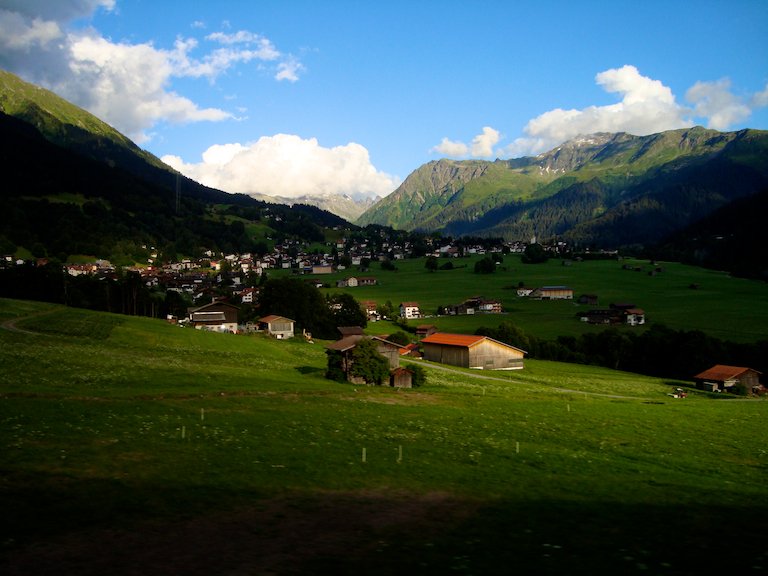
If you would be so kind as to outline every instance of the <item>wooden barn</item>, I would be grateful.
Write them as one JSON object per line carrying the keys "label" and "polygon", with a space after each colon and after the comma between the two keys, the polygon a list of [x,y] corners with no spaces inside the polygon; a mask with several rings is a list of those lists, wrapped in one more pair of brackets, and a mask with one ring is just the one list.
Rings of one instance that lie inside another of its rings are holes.
{"label": "wooden barn", "polygon": [[389,386],[403,388],[411,388],[413,372],[399,365],[402,346],[379,337],[365,335],[361,327],[338,327],[343,337],[325,347],[329,350],[339,352],[341,356],[341,368],[350,383],[364,384],[364,380],[351,374],[353,362],[353,350],[362,339],[371,339],[376,345],[378,353],[387,359],[390,369],[390,375]]}
{"label": "wooden barn", "polygon": [[570,300],[573,299],[573,290],[566,286],[545,286],[534,289],[528,296],[533,299],[549,300],[562,299],[566,299]]}
{"label": "wooden barn", "polygon": [[425,360],[467,368],[499,370],[523,369],[523,356],[527,353],[520,349],[485,336],[443,333],[435,333],[422,340],[423,356]]}
{"label": "wooden barn", "polygon": [[748,393],[760,393],[763,389],[760,383],[760,372],[750,368],[725,365],[716,365],[694,376],[697,388],[709,391],[733,391],[734,387],[743,387]]}

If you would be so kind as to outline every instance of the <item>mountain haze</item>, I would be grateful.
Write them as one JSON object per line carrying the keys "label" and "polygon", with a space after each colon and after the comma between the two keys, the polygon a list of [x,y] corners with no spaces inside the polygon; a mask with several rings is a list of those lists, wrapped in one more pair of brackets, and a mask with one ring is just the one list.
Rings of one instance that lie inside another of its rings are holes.
{"label": "mountain haze", "polygon": [[752,195],[768,187],[768,132],[753,130],[722,132],[695,127],[645,136],[600,133],[577,138],[539,156],[491,162],[440,160],[423,165],[406,178],[400,187],[363,214],[356,222],[361,225],[375,223],[410,230],[437,231],[452,235],[500,236],[510,240],[544,239],[558,237],[577,242],[612,247],[653,243],[739,198]]}

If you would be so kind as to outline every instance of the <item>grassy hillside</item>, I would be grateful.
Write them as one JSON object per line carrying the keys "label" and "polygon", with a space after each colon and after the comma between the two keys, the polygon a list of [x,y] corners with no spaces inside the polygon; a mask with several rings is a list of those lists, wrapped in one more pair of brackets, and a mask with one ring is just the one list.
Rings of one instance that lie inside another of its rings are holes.
{"label": "grassy hillside", "polygon": [[[632,302],[646,311],[649,324],[661,323],[673,329],[700,330],[717,338],[739,342],[751,342],[768,339],[768,293],[764,282],[735,278],[726,273],[672,262],[662,262],[652,265],[646,260],[600,260],[564,263],[559,259],[553,259],[544,264],[522,265],[519,255],[508,255],[493,275],[474,274],[474,264],[481,256],[450,260],[458,269],[429,272],[424,266],[424,259],[397,261],[397,272],[375,268],[365,274],[377,277],[378,286],[344,288],[358,300],[374,300],[382,304],[389,300],[396,306],[403,301],[417,301],[424,314],[434,314],[438,306],[456,304],[477,295],[501,300],[507,314],[430,318],[419,323],[434,323],[443,331],[473,332],[480,326],[494,326],[505,320],[512,321],[527,332],[541,338],[554,338],[561,335],[578,334],[603,329],[578,322],[576,313],[595,306],[579,305],[574,301],[540,301],[517,297],[516,292],[519,283],[532,287],[547,285],[567,285],[573,289],[575,298],[582,294],[596,294],[601,308],[613,302]],[[358,273],[345,270],[334,275],[317,277],[334,286],[336,279]],[[371,324],[370,331],[392,331],[391,323],[381,323],[381,327]],[[638,267],[639,271],[622,269],[624,265]],[[649,276],[659,266],[662,272]]]}
{"label": "grassy hillside", "polygon": [[667,396],[675,383],[591,367],[532,361],[520,372],[485,374],[427,366],[428,384],[420,389],[398,391],[341,384],[325,380],[323,344],[196,332],[156,321],[94,313],[34,303],[0,300],[0,501],[4,511],[0,525],[0,569],[6,574],[126,574],[140,572],[200,574],[316,574],[321,573],[520,574],[693,574],[706,568],[758,574],[768,563],[767,551],[752,538],[718,538],[724,534],[760,534],[764,527],[766,462],[762,430],[768,403],[715,398],[699,392],[682,401]]}

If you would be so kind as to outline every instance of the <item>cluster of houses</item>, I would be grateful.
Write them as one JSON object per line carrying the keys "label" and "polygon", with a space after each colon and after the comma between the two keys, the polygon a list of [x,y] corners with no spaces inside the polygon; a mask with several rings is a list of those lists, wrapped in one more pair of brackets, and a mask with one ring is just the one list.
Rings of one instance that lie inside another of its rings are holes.
{"label": "cluster of houses", "polygon": [[594,324],[604,324],[608,325],[625,324],[632,326],[642,325],[645,324],[645,311],[634,304],[630,303],[611,303],[608,309],[591,309],[577,313],[577,317],[583,322]]}

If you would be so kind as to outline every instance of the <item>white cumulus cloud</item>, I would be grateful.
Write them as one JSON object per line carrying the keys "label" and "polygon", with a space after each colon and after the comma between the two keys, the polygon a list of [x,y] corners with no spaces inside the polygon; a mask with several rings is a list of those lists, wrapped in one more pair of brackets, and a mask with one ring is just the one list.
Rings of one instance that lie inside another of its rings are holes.
{"label": "white cumulus cloud", "polygon": [[304,67],[294,56],[282,54],[268,38],[246,31],[211,33],[200,39],[178,37],[171,48],[162,49],[150,43],[113,42],[92,29],[74,28],[74,20],[92,15],[96,10],[113,10],[116,0],[3,0],[0,4],[0,67],[17,74],[26,80],[45,87],[96,115],[139,143],[147,142],[151,129],[161,123],[183,123],[224,120],[234,117],[231,113],[218,108],[204,108],[173,90],[172,84],[175,77],[206,78],[212,82],[221,74],[236,66],[253,62],[274,66],[276,79],[296,82]]}
{"label": "white cumulus cloud", "polygon": [[329,148],[320,146],[316,138],[304,139],[294,135],[279,134],[262,137],[250,144],[231,143],[211,146],[203,153],[201,163],[186,163],[178,156],[164,156],[162,160],[187,176],[206,185],[232,193],[254,193],[291,198],[307,195],[320,196],[335,194],[344,194],[355,197],[364,196],[373,197],[387,195],[399,185],[398,179],[377,170],[371,163],[367,149],[355,143]]}
{"label": "white cumulus cloud", "polygon": [[625,132],[636,135],[644,135],[691,126],[702,123],[713,129],[726,130],[749,117],[753,109],[768,104],[768,90],[755,94],[748,100],[732,94],[730,81],[726,79],[715,82],[698,82],[686,92],[686,100],[692,107],[679,104],[672,90],[661,82],[642,75],[635,66],[626,65],[619,68],[606,70],[597,74],[594,81],[607,92],[620,95],[620,101],[614,104],[602,106],[592,106],[582,109],[556,109],[548,111],[530,120],[524,128],[524,136],[516,139],[503,150],[505,155],[513,157],[536,154],[553,148],[567,140],[582,135],[600,132]]}
{"label": "white cumulus cloud", "polygon": [[740,98],[731,92],[731,82],[727,78],[714,82],[698,82],[686,92],[686,99],[694,105],[694,112],[696,116],[708,118],[707,127],[718,130],[726,130],[731,126],[746,119],[751,115],[752,109]]}
{"label": "white cumulus cloud", "polygon": [[501,137],[500,132],[487,126],[482,128],[482,132],[474,137],[469,145],[460,141],[453,141],[444,137],[440,144],[433,147],[430,151],[454,158],[459,157],[488,158],[494,156],[494,147],[499,141]]}
{"label": "white cumulus cloud", "polygon": [[465,143],[457,141],[452,141],[445,137],[444,137],[440,144],[432,148],[432,151],[451,157],[461,157],[467,155],[469,151],[469,147]]}
{"label": "white cumulus cloud", "polygon": [[473,138],[471,148],[470,150],[473,157],[490,157],[494,155],[493,148],[500,139],[500,132],[490,127],[485,126],[483,129],[482,133]]}

